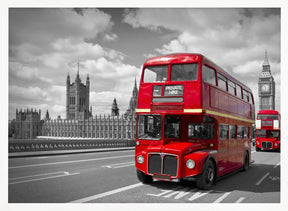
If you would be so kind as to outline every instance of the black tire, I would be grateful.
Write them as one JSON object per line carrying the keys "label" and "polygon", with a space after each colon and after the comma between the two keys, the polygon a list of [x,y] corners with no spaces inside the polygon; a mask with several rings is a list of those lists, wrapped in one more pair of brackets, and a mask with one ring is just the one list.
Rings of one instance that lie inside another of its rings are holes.
{"label": "black tire", "polygon": [[256,147],[256,151],[260,151],[260,148]]}
{"label": "black tire", "polygon": [[244,162],[242,170],[244,171],[248,171],[247,170],[249,166],[249,157],[247,153],[246,153],[244,158]]}
{"label": "black tire", "polygon": [[139,180],[140,181],[145,184],[150,184],[153,180],[152,176],[148,175],[147,175],[141,171],[137,169],[136,168],[137,174],[137,176]]}
{"label": "black tire", "polygon": [[197,187],[204,190],[209,189],[215,180],[216,179],[216,175],[214,163],[209,159],[206,164],[206,166],[204,163],[204,168],[201,174],[197,177],[196,182]]}

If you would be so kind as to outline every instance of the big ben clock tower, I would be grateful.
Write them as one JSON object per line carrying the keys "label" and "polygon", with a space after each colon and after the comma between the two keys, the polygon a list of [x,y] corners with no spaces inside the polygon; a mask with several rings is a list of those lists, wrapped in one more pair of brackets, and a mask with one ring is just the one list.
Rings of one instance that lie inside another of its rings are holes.
{"label": "big ben clock tower", "polygon": [[263,65],[262,64],[263,69],[259,77],[258,85],[259,101],[259,110],[275,110],[275,82],[270,70],[270,65],[268,61],[267,53],[265,50],[265,57]]}

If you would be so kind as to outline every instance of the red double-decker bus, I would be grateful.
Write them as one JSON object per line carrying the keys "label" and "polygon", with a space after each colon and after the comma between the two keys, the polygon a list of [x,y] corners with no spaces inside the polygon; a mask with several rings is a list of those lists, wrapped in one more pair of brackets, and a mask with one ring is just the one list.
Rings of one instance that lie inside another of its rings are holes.
{"label": "red double-decker bus", "polygon": [[275,150],[280,151],[280,125],[281,117],[279,112],[274,110],[261,110],[257,113],[256,126],[256,140],[255,138],[256,146],[256,151],[265,150]]}
{"label": "red double-decker bus", "polygon": [[150,58],[144,64],[139,89],[136,113],[137,123],[135,154],[135,163],[138,179],[144,183],[151,183],[153,179],[170,181],[195,180],[198,187],[202,189],[208,189],[217,178],[238,169],[247,170],[251,160],[251,127],[255,120],[253,95],[249,88],[226,72],[203,55],[183,53]]}

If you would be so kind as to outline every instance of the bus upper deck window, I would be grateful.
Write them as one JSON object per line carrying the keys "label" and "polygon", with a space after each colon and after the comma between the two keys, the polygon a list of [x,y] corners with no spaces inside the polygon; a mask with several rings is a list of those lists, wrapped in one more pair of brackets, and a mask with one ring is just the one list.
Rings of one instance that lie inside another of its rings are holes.
{"label": "bus upper deck window", "polygon": [[171,70],[171,80],[174,81],[194,81],[198,79],[198,64],[196,63],[194,64],[182,64],[172,65]]}
{"label": "bus upper deck window", "polygon": [[168,74],[168,67],[167,65],[165,66],[154,66],[146,67],[144,71],[144,75],[143,82],[163,82],[167,80]]}

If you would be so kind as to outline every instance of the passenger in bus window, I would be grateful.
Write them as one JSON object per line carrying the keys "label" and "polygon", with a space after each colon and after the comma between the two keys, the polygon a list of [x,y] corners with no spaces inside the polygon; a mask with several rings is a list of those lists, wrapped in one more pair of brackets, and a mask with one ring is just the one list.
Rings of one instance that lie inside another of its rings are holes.
{"label": "passenger in bus window", "polygon": [[157,121],[155,126],[153,128],[152,134],[151,134],[153,138],[157,138],[161,137],[161,133],[160,135],[161,130],[161,126],[159,121]]}
{"label": "passenger in bus window", "polygon": [[170,138],[175,137],[175,131],[173,127],[172,123],[168,123],[165,128],[165,136],[166,138]]}
{"label": "passenger in bus window", "polygon": [[206,138],[207,136],[207,132],[204,127],[204,130],[203,127],[199,127],[197,136],[200,138]]}

